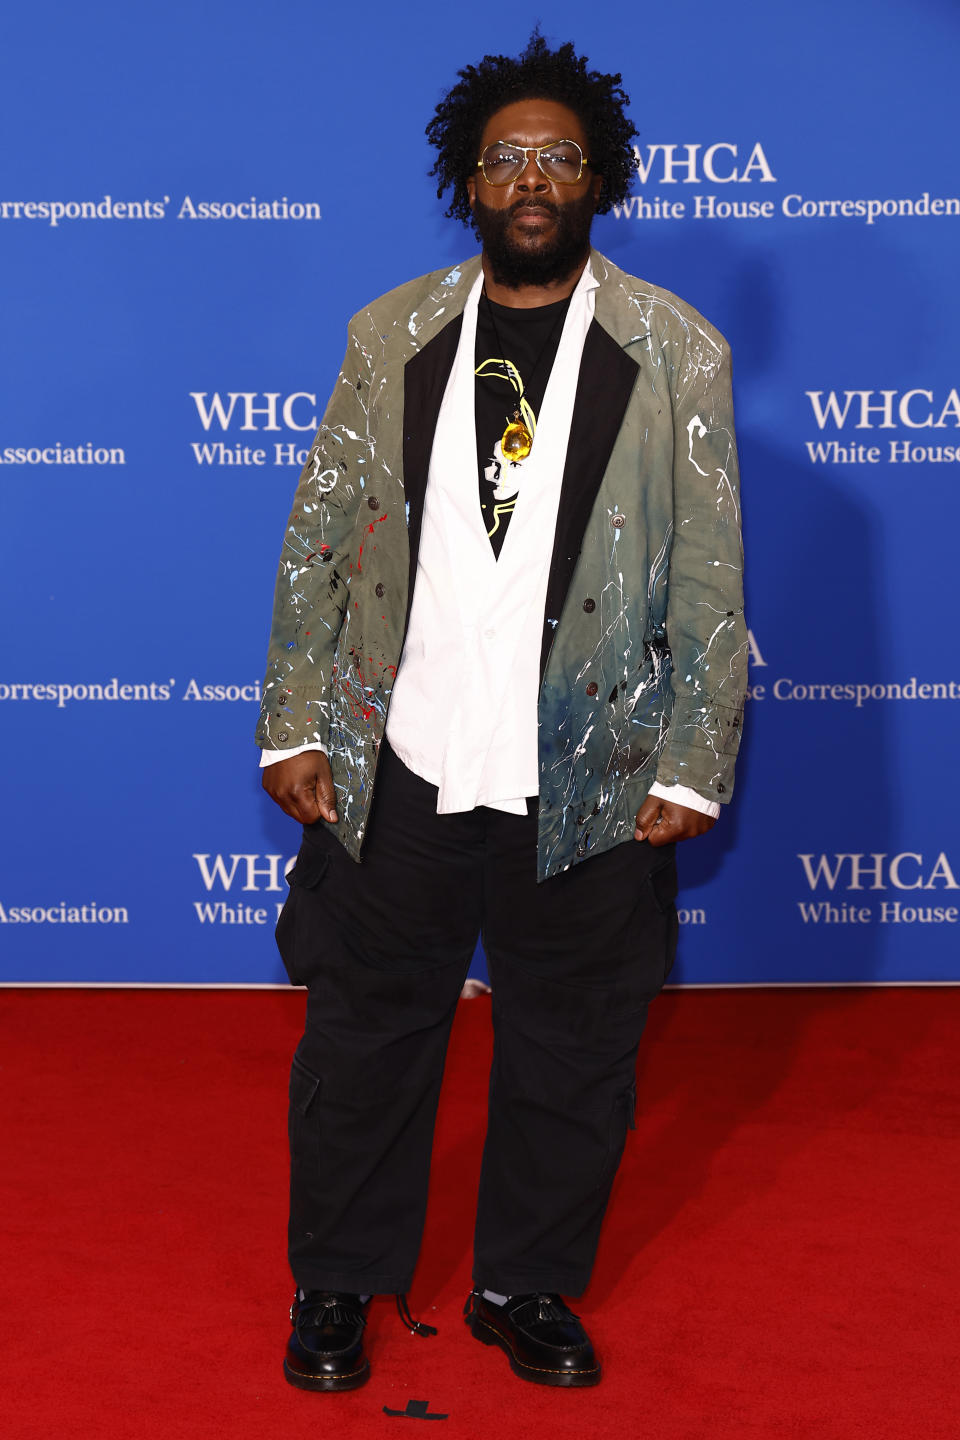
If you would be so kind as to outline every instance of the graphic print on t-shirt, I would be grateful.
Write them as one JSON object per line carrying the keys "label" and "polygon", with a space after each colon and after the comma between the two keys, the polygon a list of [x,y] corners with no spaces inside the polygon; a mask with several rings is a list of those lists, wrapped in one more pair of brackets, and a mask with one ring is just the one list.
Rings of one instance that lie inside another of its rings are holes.
{"label": "graphic print on t-shirt", "polygon": [[485,529],[498,558],[523,485],[524,463],[504,455],[501,440],[508,424],[522,422],[533,439],[569,299],[528,310],[492,304],[485,295],[479,306],[475,356],[475,409],[480,503]]}
{"label": "graphic print on t-shirt", "polygon": [[[511,459],[502,453],[502,436],[495,441],[492,455],[482,471],[483,478],[494,487],[486,505],[482,496],[481,505],[487,525],[487,534],[492,540],[503,526],[504,533],[515,506],[522,479],[523,462]],[[504,428],[511,420],[523,422],[532,439],[536,432],[536,416],[523,391],[523,383],[518,368],[506,357],[491,357],[477,366],[475,373],[480,378],[498,378],[504,380],[512,387],[515,397],[515,405],[512,415],[508,408]],[[493,546],[498,552],[503,537]],[[489,509],[492,500],[492,521]]]}

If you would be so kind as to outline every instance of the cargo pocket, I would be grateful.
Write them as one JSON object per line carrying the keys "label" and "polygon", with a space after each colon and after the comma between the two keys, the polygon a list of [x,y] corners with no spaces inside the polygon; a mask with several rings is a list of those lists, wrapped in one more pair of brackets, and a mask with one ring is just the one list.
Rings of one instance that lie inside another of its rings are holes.
{"label": "cargo pocket", "polygon": [[306,1116],[316,1097],[320,1087],[320,1079],[305,1067],[295,1056],[291,1068],[289,1092],[290,1108],[301,1116]]}
{"label": "cargo pocket", "polygon": [[636,1128],[636,1084],[635,1079],[615,1097],[609,1120],[607,1153],[604,1165],[596,1188],[601,1191],[611,1185],[622,1157],[628,1130]]}
{"label": "cargo pocket", "polygon": [[304,1067],[295,1055],[291,1067],[289,1089],[288,1132],[292,1167],[295,1176],[302,1177],[313,1174],[318,1151],[318,1140],[316,1104],[321,1082],[319,1078]]}
{"label": "cargo pocket", "polygon": [[292,985],[306,985],[315,972],[323,921],[323,912],[320,900],[323,882],[329,863],[329,855],[303,843],[294,866],[287,876],[289,891],[276,925],[275,936],[280,956]]}
{"label": "cargo pocket", "polygon": [[679,926],[678,916],[675,902],[678,894],[678,880],[675,860],[671,859],[668,863],[655,870],[649,877],[648,882],[657,908],[665,920],[664,953],[664,965],[660,989],[672,970],[676,956]]}

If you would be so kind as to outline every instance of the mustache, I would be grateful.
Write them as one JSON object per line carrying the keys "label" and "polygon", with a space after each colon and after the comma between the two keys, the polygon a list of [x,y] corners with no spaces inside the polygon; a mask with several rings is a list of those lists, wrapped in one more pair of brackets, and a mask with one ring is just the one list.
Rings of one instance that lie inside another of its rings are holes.
{"label": "mustache", "polygon": [[508,216],[511,218],[525,208],[529,208],[547,212],[555,219],[559,214],[559,206],[549,200],[532,197],[527,199],[520,199],[516,201],[509,207]]}

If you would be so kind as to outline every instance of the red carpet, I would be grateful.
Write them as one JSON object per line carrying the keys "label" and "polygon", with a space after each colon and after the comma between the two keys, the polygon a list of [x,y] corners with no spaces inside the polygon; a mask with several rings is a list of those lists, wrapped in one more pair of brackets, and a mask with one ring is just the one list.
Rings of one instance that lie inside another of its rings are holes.
{"label": "red carpet", "polygon": [[79,1437],[259,1437],[408,1435],[409,1419],[384,1414],[426,1400],[440,1440],[480,1436],[545,1440],[621,1436],[668,1440],[787,1437],[955,1440],[960,1433],[957,1209],[960,1192],[960,997],[955,990],[779,991],[669,993],[654,1006],[640,1070],[641,1116],[617,1182],[592,1289],[577,1307],[602,1351],[607,1377],[597,1390],[551,1392],[513,1378],[501,1353],[476,1344],[462,1324],[490,1045],[488,1000],[462,1001],[448,1066],[425,1244],[410,1307],[441,1330],[433,1340],[404,1331],[389,1300],[374,1303],[369,1331],[374,1376],[364,1390],[337,1396],[302,1394],[285,1385],[280,1368],[290,1291],[284,1260],[286,1066],[297,1035],[302,996],[278,992],[2,991],[3,1253],[0,1407],[1,1440]]}

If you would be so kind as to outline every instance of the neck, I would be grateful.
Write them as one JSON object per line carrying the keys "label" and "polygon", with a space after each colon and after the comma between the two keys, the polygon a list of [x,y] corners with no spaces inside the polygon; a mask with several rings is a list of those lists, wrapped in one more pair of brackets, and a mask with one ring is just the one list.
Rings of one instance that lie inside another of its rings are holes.
{"label": "neck", "polygon": [[585,268],[588,256],[573,270],[560,279],[541,285],[526,285],[518,287],[509,287],[496,281],[487,254],[483,253],[481,259],[486,295],[495,303],[512,308],[536,308],[565,299],[572,294]]}

